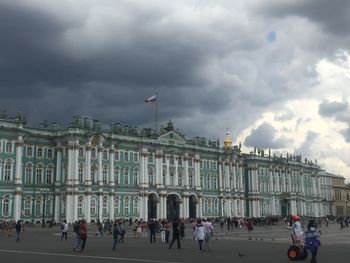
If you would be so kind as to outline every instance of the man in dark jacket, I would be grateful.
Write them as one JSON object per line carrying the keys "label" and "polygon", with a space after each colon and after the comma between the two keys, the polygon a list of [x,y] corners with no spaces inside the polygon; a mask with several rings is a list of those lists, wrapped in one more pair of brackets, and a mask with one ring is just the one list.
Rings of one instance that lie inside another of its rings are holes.
{"label": "man in dark jacket", "polygon": [[180,234],[179,223],[179,219],[175,219],[172,223],[173,233],[173,237],[171,242],[169,246],[169,248],[170,250],[172,246],[176,239],[177,241],[177,248],[180,249],[181,249],[180,240]]}
{"label": "man in dark jacket", "polygon": [[20,235],[22,227],[21,221],[19,220],[18,220],[15,226],[16,234],[16,242],[19,242],[20,240]]}
{"label": "man in dark jacket", "polygon": [[156,242],[156,235],[155,237],[156,231],[156,223],[154,219],[150,219],[148,225],[150,233],[150,243]]}

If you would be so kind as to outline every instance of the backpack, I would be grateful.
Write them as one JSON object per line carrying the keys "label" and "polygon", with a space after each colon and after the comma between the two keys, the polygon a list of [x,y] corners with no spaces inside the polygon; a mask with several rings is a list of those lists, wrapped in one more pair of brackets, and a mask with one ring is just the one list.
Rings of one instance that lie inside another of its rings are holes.
{"label": "backpack", "polygon": [[62,223],[60,227],[61,230],[64,230],[64,224]]}

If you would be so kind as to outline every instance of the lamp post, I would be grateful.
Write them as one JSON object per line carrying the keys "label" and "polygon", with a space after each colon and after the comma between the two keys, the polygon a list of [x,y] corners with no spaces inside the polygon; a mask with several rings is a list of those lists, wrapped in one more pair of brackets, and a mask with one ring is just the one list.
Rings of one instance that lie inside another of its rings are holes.
{"label": "lamp post", "polygon": [[42,219],[42,226],[44,229],[45,225],[45,212],[46,200],[46,196],[49,191],[49,189],[47,188],[41,188],[40,191],[43,195],[43,203],[42,214],[43,218]]}

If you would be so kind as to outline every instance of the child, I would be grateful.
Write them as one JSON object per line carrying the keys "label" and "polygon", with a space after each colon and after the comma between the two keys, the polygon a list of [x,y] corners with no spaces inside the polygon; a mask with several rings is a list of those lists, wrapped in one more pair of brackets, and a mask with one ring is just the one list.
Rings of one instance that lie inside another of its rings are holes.
{"label": "child", "polygon": [[319,237],[315,226],[315,222],[314,220],[310,220],[308,225],[307,227],[308,229],[305,234],[305,245],[307,249],[311,252],[312,256],[310,263],[317,263],[316,257],[318,248],[321,244],[320,240],[318,239]]}

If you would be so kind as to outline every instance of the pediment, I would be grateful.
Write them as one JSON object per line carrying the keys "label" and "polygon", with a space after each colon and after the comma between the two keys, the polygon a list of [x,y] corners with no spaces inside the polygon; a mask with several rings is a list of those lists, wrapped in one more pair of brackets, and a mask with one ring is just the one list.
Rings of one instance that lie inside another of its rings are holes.
{"label": "pediment", "polygon": [[184,144],[186,143],[186,139],[178,133],[176,131],[172,130],[173,131],[168,131],[168,132],[161,135],[158,139],[163,142],[171,144]]}

